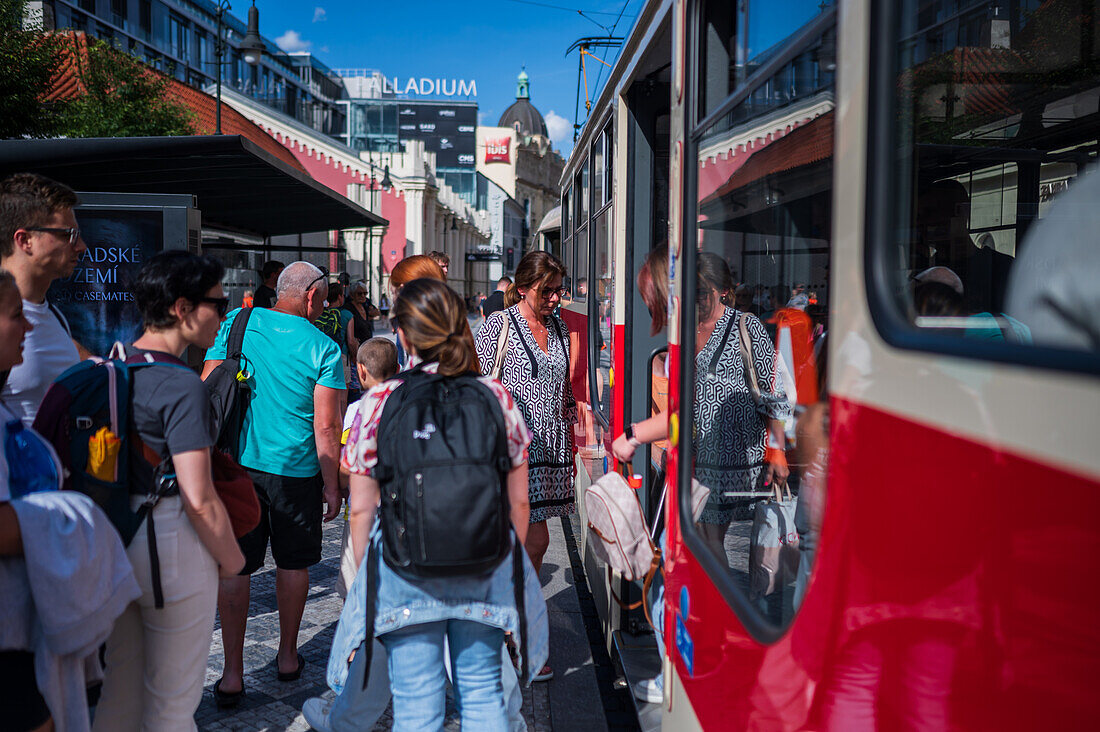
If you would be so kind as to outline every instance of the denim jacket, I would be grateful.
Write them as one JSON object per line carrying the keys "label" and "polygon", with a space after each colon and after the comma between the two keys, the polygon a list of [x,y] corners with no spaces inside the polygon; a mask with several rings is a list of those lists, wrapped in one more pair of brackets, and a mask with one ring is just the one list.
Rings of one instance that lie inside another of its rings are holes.
{"label": "denim jacket", "polygon": [[[371,556],[378,565],[379,586],[375,624],[376,637],[408,626],[447,620],[475,620],[512,633],[518,646],[520,639],[513,584],[513,562],[510,554],[490,575],[427,580],[413,584],[393,572],[382,559],[381,534],[377,519],[371,534]],[[339,694],[346,682],[352,654],[365,640],[366,565],[363,561],[347,595],[336,630],[327,670],[327,684]],[[548,657],[548,625],[547,610],[540,583],[531,563],[524,552],[524,568],[528,664],[528,678],[540,671]]]}

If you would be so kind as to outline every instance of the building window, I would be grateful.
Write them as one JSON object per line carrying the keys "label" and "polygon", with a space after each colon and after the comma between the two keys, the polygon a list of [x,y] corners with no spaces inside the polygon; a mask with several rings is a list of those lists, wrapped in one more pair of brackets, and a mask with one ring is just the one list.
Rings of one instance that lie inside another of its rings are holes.
{"label": "building window", "polygon": [[127,0],[111,0],[111,13],[112,21],[117,27],[125,29],[127,20]]}
{"label": "building window", "polygon": [[139,0],[139,23],[141,31],[145,34],[147,40],[152,31],[152,15],[151,0]]}
{"label": "building window", "polygon": [[185,59],[187,55],[188,43],[188,26],[185,20],[173,14],[169,18],[169,47],[172,54],[178,58]]}
{"label": "building window", "polygon": [[78,0],[78,5],[81,9],[90,14],[95,14],[96,10],[95,4],[95,0]]}

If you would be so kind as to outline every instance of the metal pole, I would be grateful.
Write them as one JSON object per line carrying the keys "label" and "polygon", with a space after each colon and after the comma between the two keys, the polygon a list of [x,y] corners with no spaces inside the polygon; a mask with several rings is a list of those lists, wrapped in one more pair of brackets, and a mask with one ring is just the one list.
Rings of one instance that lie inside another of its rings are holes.
{"label": "metal pole", "polygon": [[217,37],[216,48],[217,64],[218,68],[217,72],[216,91],[216,125],[215,134],[222,135],[221,118],[221,98],[224,49],[223,34],[223,17],[224,11],[230,7],[228,3],[219,3],[216,14],[217,22]]}

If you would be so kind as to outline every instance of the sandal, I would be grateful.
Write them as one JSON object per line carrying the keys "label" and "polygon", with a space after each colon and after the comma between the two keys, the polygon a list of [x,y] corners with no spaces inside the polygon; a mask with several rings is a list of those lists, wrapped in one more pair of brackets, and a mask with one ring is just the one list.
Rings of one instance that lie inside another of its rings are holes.
{"label": "sandal", "polygon": [[298,664],[296,670],[291,672],[286,672],[278,671],[278,656],[276,656],[275,663],[277,671],[277,677],[280,682],[290,682],[298,680],[301,676],[305,663],[305,661],[301,654],[297,654]]}
{"label": "sandal", "polygon": [[213,685],[213,695],[217,709],[220,710],[233,709],[237,708],[241,699],[245,694],[245,690],[242,685],[242,689],[236,692],[221,692],[220,685],[223,679],[219,678]]}

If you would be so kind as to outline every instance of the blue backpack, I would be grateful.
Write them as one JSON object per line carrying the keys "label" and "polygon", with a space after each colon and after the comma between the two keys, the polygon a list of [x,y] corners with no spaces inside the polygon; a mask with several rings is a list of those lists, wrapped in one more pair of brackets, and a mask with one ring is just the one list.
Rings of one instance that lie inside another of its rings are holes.
{"label": "blue backpack", "polygon": [[[151,353],[127,357],[122,344],[116,343],[108,360],[94,358],[80,362],[62,373],[49,388],[38,410],[33,426],[56,450],[65,472],[63,488],[78,491],[90,497],[107,515],[119,533],[125,545],[129,545],[142,522],[146,518],[156,608],[163,608],[163,603],[152,510],[162,497],[179,494],[170,459],[163,459],[142,441],[132,424],[132,378],[135,370],[157,364],[189,370],[183,362],[168,355]],[[134,469],[139,460],[152,467],[152,482],[134,478]],[[132,495],[145,497],[136,511],[131,508]]]}

